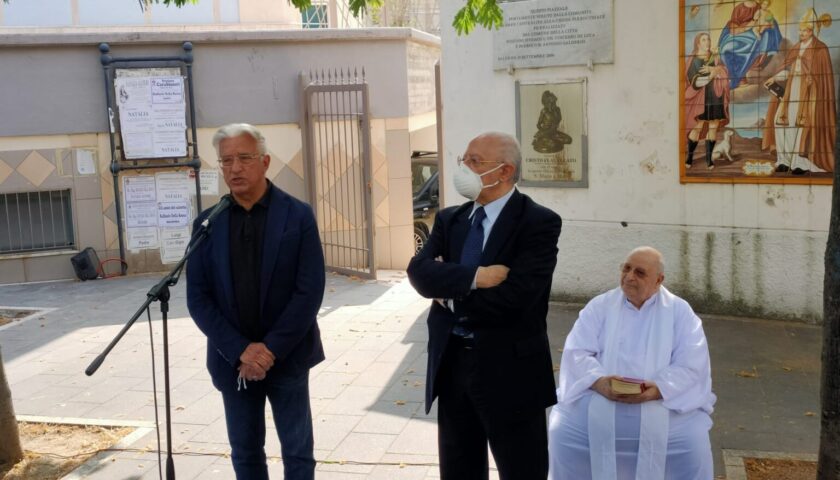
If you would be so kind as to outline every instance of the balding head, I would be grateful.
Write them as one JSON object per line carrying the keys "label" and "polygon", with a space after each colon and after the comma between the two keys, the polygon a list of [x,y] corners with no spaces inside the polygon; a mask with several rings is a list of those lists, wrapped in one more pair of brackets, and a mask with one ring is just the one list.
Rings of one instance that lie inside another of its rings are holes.
{"label": "balding head", "polygon": [[642,246],[635,248],[627,255],[626,260],[635,255],[640,255],[654,259],[658,267],[659,273],[664,274],[665,270],[664,258],[662,254],[656,249],[652,247],[648,246]]}
{"label": "balding head", "polygon": [[518,178],[521,156],[518,143],[514,137],[500,132],[489,132],[480,135],[471,140],[461,160],[465,166],[480,177],[482,187],[480,192],[475,200],[483,206],[503,196],[512,190]]}
{"label": "balding head", "polygon": [[487,142],[492,145],[497,155],[494,159],[514,167],[514,172],[510,179],[511,184],[519,182],[521,163],[521,152],[519,143],[516,138],[506,133],[491,131],[479,135],[473,139],[471,143],[477,141]]}
{"label": "balding head", "polygon": [[648,246],[642,246],[631,250],[621,268],[621,287],[628,300],[639,309],[651,297],[657,293],[664,279],[665,266],[662,254],[657,250]]}

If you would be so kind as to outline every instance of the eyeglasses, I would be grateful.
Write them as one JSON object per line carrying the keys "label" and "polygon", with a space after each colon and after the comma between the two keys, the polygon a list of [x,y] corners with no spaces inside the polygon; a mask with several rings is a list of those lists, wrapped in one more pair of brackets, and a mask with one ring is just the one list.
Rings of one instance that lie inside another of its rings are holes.
{"label": "eyeglasses", "polygon": [[485,163],[494,164],[498,164],[503,163],[502,161],[486,160],[477,160],[476,157],[469,157],[465,158],[461,156],[457,157],[457,164],[459,167],[463,164],[467,165],[468,167],[472,167],[476,166],[480,164],[487,164]]}
{"label": "eyeglasses", "polygon": [[236,160],[243,166],[248,166],[250,165],[263,156],[257,153],[252,154],[241,153],[236,155],[223,156],[218,159],[218,163],[224,168],[231,168]]}

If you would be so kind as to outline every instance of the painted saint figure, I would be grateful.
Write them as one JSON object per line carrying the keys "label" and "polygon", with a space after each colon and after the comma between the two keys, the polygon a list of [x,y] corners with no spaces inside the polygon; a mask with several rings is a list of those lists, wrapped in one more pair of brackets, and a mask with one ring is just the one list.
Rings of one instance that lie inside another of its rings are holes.
{"label": "painted saint figure", "polygon": [[687,151],[685,162],[686,168],[691,168],[695,150],[705,130],[705,158],[708,170],[714,168],[712,154],[718,129],[729,122],[729,97],[730,89],[727,81],[728,73],[719,56],[712,51],[710,35],[704,31],[695,35],[693,52],[687,57],[685,67],[687,83],[685,94],[685,116],[686,128],[689,129]]}
{"label": "painted saint figure", "polygon": [[[796,176],[811,172],[833,172],[835,164],[834,153],[836,134],[836,119],[834,79],[829,49],[817,36],[822,25],[830,25],[831,19],[827,14],[819,18],[812,7],[802,18],[799,25],[799,41],[787,53],[783,66],[780,71],[764,84],[770,90],[776,89],[781,97],[771,96],[765,120],[765,134],[762,141],[762,149],[777,152],[775,172],[790,172]],[[783,93],[777,85],[784,85]]]}
{"label": "painted saint figure", "polygon": [[565,133],[559,130],[560,123],[562,119],[561,109],[557,104],[557,97],[551,91],[547,90],[542,93],[541,101],[543,105],[537,124],[537,132],[534,136],[532,145],[537,152],[544,153],[554,153],[562,151],[565,144],[572,144],[572,138]]}
{"label": "painted saint figure", "polygon": [[763,65],[768,58],[779,52],[783,38],[778,23],[769,8],[771,1],[765,0],[760,2],[749,0],[737,4],[733,9],[730,19],[721,32],[718,45],[722,61],[730,74],[729,83],[731,89],[737,88],[745,78],[749,70],[755,65]]}

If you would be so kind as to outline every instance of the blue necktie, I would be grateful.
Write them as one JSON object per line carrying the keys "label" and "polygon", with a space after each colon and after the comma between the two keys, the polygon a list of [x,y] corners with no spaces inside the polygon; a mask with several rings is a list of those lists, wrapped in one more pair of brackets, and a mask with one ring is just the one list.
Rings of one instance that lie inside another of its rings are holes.
{"label": "blue necktie", "polygon": [[[462,265],[473,266],[479,266],[481,259],[483,247],[484,237],[483,221],[486,216],[484,208],[480,206],[474,211],[472,222],[464,243],[461,255],[460,262]],[[456,324],[453,328],[452,333],[453,335],[467,339],[471,339],[475,336],[472,331],[460,324]]]}
{"label": "blue necktie", "polygon": [[479,266],[482,254],[484,239],[483,221],[486,216],[485,211],[481,205],[474,211],[472,222],[464,243],[460,261],[461,265],[475,266]]}

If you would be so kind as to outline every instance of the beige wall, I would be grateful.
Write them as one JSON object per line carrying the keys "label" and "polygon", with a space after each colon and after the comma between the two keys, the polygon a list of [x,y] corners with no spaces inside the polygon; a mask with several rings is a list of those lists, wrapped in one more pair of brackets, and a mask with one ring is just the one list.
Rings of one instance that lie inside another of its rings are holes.
{"label": "beige wall", "polygon": [[406,43],[408,98],[409,115],[415,116],[435,111],[435,92],[434,69],[435,63],[440,59],[441,53],[439,47],[420,43]]}
{"label": "beige wall", "polygon": [[[0,193],[14,193],[71,189],[73,231],[77,248],[94,247],[103,259],[115,253],[108,251],[107,225],[115,215],[115,210],[103,208],[103,199],[113,198],[113,192],[105,191],[103,186],[111,184],[102,181],[103,177],[109,174],[107,164],[103,165],[103,158],[97,134],[35,137],[0,137]],[[69,260],[74,250],[6,255],[0,255],[0,283],[9,283],[70,278],[74,276]],[[96,173],[89,175],[80,175],[75,165],[79,150],[91,151],[97,160]]]}
{"label": "beige wall", "polygon": [[432,111],[425,114],[416,115],[409,118],[410,147],[412,151],[437,151],[437,139],[436,116],[436,112]]}
{"label": "beige wall", "polygon": [[[299,126],[300,88],[299,73],[306,68],[351,64],[365,70],[370,96],[372,151],[372,203],[374,214],[376,267],[383,269],[404,269],[412,254],[412,226],[410,154],[420,144],[430,144],[426,131],[434,122],[433,58],[440,49],[433,37],[408,29],[356,31],[282,32],[261,28],[243,30],[215,27],[148,31],[143,29],[93,30],[69,33],[60,30],[24,33],[0,29],[0,63],[10,68],[0,69],[0,78],[10,87],[0,93],[0,193],[70,188],[73,192],[74,229],[77,249],[92,246],[103,260],[119,256],[118,228],[110,162],[111,157],[102,88],[97,41],[111,40],[114,55],[154,55],[178,53],[181,41],[192,40],[196,44],[195,81],[198,150],[204,170],[217,168],[211,138],[218,126],[230,122],[247,121],[258,125],[265,133],[272,160],[268,175],[274,183],[296,197],[306,200],[305,175]],[[68,258],[76,251],[0,256],[0,283],[74,277]],[[166,270],[157,248],[125,253],[130,273]],[[96,154],[98,169],[94,176],[74,175],[74,149],[87,148]],[[218,201],[216,196],[201,198],[204,209]],[[137,171],[125,170],[120,175],[137,175]],[[143,175],[153,174],[154,170],[142,170]],[[429,73],[421,72],[428,63]]]}
{"label": "beige wall", "polygon": [[[73,218],[77,250],[69,251],[0,255],[0,283],[12,283],[75,277],[68,257],[86,247],[94,247],[101,260],[120,257],[112,175],[109,169],[110,148],[106,134],[89,134],[36,137],[0,137],[0,193],[71,188],[73,192]],[[412,254],[412,219],[408,119],[373,119],[372,123],[372,165],[374,184],[372,200],[375,218],[375,244],[377,269],[404,269]],[[305,186],[305,168],[301,152],[301,132],[296,124],[257,125],[265,136],[271,160],[267,176],[276,185],[298,198],[307,201]],[[126,260],[130,273],[157,272],[169,268],[161,263],[159,249],[128,250],[126,245]],[[202,170],[218,170],[211,138],[217,128],[198,128],[198,145],[202,160]],[[79,175],[75,167],[75,152],[79,149],[91,150],[98,159],[96,175]],[[139,171],[124,170],[119,176],[152,175],[158,171],[178,171],[171,169],[152,169]],[[218,196],[203,196],[202,200],[204,209],[216,203]],[[219,195],[228,193],[219,172]]]}
{"label": "beige wall", "polygon": [[240,23],[278,23],[287,26],[294,26],[299,28],[301,23],[301,12],[293,6],[290,2],[273,0],[239,0],[239,19]]}

